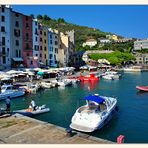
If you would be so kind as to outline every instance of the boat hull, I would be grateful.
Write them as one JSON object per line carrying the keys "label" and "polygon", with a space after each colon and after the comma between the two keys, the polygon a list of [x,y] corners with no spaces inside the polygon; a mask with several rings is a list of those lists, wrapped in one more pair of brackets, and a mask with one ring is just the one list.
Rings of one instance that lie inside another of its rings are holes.
{"label": "boat hull", "polygon": [[27,116],[32,116],[40,114],[45,113],[50,111],[50,108],[43,108],[45,109],[37,110],[33,111],[29,109],[25,109],[16,111],[14,112],[17,113]]}
{"label": "boat hull", "polygon": [[26,92],[21,91],[17,91],[15,92],[5,93],[1,93],[0,96],[0,100],[4,100],[5,99],[9,96],[11,98],[15,98],[20,97],[26,94],[24,93]]}
{"label": "boat hull", "polygon": [[136,87],[139,91],[143,91],[148,92],[148,86],[136,86]]}

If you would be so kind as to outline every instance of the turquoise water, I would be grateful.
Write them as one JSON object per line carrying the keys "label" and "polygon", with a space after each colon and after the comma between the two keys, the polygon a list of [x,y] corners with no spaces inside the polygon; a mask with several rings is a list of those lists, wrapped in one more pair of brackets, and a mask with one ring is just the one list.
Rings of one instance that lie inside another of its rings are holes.
{"label": "turquoise water", "polygon": [[[107,139],[116,142],[117,137],[121,134],[125,136],[125,143],[148,143],[148,135],[147,137],[148,131],[148,93],[140,93],[135,89],[136,85],[148,85],[148,72],[144,72],[140,73],[123,73],[121,80],[113,80],[115,81],[101,79],[98,83],[95,84],[81,83],[78,85],[70,87],[66,87],[65,89],[55,88],[41,91],[36,94],[28,95],[20,98],[12,99],[12,109],[17,110],[27,108],[30,102],[31,98],[34,98],[37,104],[40,105],[45,104],[51,108],[51,112],[36,116],[35,118],[44,121],[61,126],[67,128],[69,126],[72,116],[75,112],[75,110],[81,105],[86,102],[80,99],[89,94],[98,93],[101,95],[116,97],[118,101],[119,111],[117,115],[105,126],[100,130],[90,134],[92,135],[101,138]],[[0,103],[1,107],[4,106],[4,102],[2,100]]]}

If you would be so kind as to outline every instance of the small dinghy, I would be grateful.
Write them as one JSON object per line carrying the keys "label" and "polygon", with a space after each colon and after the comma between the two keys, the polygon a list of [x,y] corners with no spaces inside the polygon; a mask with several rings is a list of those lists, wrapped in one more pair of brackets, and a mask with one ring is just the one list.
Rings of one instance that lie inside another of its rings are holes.
{"label": "small dinghy", "polygon": [[138,90],[148,92],[148,86],[136,86],[136,87]]}
{"label": "small dinghy", "polygon": [[17,113],[22,114],[28,116],[32,116],[40,114],[45,113],[50,111],[50,108],[46,107],[46,105],[41,105],[43,106],[38,106],[37,105],[36,110],[32,110],[32,108],[25,109],[16,111],[14,112]]}

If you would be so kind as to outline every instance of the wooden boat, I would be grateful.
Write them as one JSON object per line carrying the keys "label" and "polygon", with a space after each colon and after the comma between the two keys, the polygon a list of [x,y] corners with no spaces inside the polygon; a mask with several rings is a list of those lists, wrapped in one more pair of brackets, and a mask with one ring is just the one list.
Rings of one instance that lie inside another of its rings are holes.
{"label": "wooden boat", "polygon": [[148,86],[136,86],[137,89],[141,91],[147,91],[148,93]]}
{"label": "wooden boat", "polygon": [[36,110],[32,110],[32,108],[22,109],[23,110],[13,111],[16,113],[22,114],[28,116],[32,116],[40,114],[45,113],[50,111],[50,108],[46,107],[46,105],[41,105],[43,106],[37,106]]}

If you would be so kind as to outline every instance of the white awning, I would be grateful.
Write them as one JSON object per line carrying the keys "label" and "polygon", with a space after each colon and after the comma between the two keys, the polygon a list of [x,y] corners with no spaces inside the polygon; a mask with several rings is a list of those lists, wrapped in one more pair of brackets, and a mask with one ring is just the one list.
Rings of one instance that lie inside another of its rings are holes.
{"label": "white awning", "polygon": [[14,61],[18,61],[22,62],[24,60],[21,58],[13,58]]}

